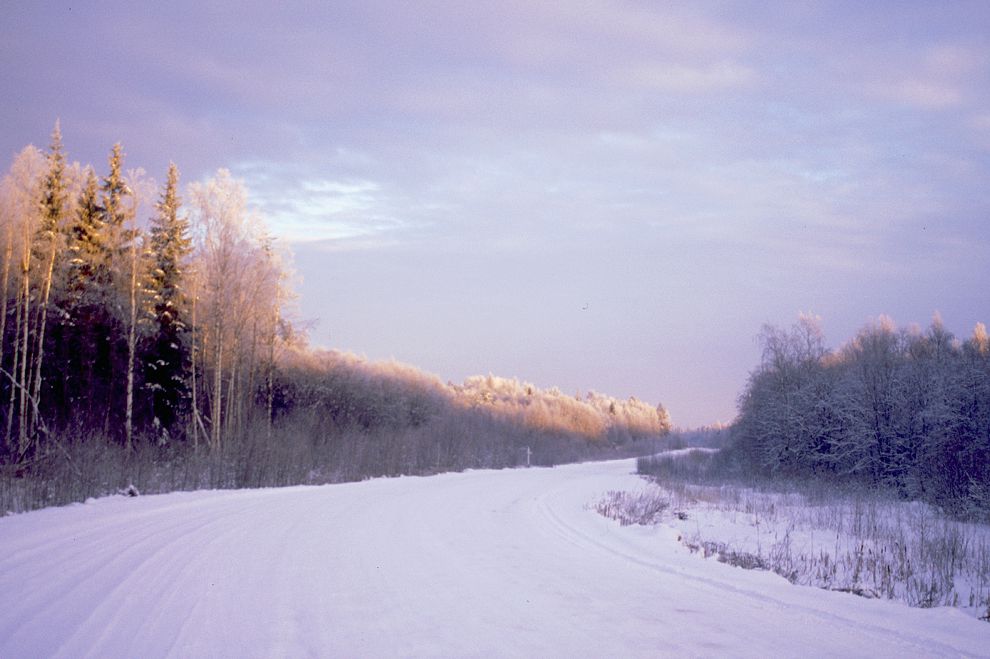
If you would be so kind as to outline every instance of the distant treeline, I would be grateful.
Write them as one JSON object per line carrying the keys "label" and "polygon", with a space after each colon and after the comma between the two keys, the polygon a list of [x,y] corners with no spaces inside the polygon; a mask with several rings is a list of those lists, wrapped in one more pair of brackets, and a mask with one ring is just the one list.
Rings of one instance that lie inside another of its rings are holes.
{"label": "distant treeline", "polygon": [[0,506],[22,509],[104,493],[129,482],[149,491],[319,482],[473,467],[542,464],[645,451],[670,428],[664,407],[592,394],[573,396],[491,376],[470,379],[462,385],[447,384],[405,365],[368,363],[351,355],[310,350],[285,309],[294,297],[289,287],[288,256],[248,204],[245,187],[224,170],[180,194],[178,169],[172,164],[160,189],[140,169],[125,171],[123,150],[115,144],[102,177],[93,167],[67,162],[57,124],[47,153],[29,145],[17,155],[0,186]]}
{"label": "distant treeline", "polygon": [[762,333],[763,358],[740,399],[739,414],[732,430],[733,444],[722,459],[736,462],[746,469],[768,475],[803,476],[816,475],[893,488],[905,497],[928,501],[954,513],[986,515],[990,510],[990,344],[984,324],[977,325],[970,339],[955,339],[937,316],[928,329],[897,329],[888,318],[863,328],[854,339],[834,353],[826,349],[816,318],[802,317],[789,331],[767,326]]}
{"label": "distant treeline", "polygon": [[275,415],[308,416],[330,434],[339,430],[385,428],[397,430],[430,426],[443,419],[470,417],[518,438],[567,438],[613,446],[662,437],[669,431],[670,419],[662,405],[653,406],[633,398],[622,400],[593,392],[569,396],[556,389],[542,390],[532,384],[491,375],[470,377],[463,384],[443,383],[437,378],[409,366],[396,363],[372,363],[350,354],[333,351],[289,350],[283,354],[275,387]]}
{"label": "distant treeline", "polygon": [[673,450],[688,448],[700,448],[721,449],[726,447],[731,443],[732,433],[732,424],[717,423],[710,425],[693,428],[672,428],[665,441],[666,448]]}

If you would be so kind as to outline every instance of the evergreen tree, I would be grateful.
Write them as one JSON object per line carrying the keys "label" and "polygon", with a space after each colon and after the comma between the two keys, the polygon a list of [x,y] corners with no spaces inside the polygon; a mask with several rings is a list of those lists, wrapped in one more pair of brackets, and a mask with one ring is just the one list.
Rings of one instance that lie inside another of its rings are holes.
{"label": "evergreen tree", "polygon": [[[126,278],[125,274],[127,262],[126,255],[130,241],[136,237],[125,228],[129,213],[126,199],[131,193],[124,179],[122,170],[123,156],[121,144],[117,143],[113,146],[109,161],[110,171],[101,183],[102,203],[100,214],[102,225],[101,255],[106,262],[107,271],[111,281],[123,282]],[[119,300],[112,300],[115,312],[124,313]]]}
{"label": "evergreen tree", "polygon": [[[94,294],[98,288],[109,284],[109,272],[105,257],[106,241],[102,216],[103,211],[98,199],[98,179],[90,167],[80,196],[75,221],[71,224],[67,232],[67,238],[69,257],[67,266],[68,307],[77,307],[93,300]],[[70,315],[69,321],[74,322]]]}
{"label": "evergreen tree", "polygon": [[128,195],[129,191],[123,177],[122,169],[123,157],[121,143],[116,143],[113,147],[109,161],[110,171],[102,183],[102,193],[103,203],[102,210],[105,222],[111,230],[122,230],[126,217],[124,202],[124,197]]}
{"label": "evergreen tree", "polygon": [[99,349],[109,328],[108,316],[102,293],[109,285],[109,274],[104,253],[105,241],[97,178],[92,168],[87,168],[83,185],[76,203],[76,209],[63,228],[67,254],[63,260],[61,276],[64,283],[64,294],[59,302],[60,312],[57,326],[56,357],[63,370],[60,384],[62,405],[53,411],[54,420],[60,423],[88,424],[96,419],[90,416],[101,401],[97,395],[96,366]]}
{"label": "evergreen tree", "polygon": [[65,159],[59,122],[57,121],[54,127],[48,160],[48,171],[44,178],[41,205],[42,209],[39,233],[45,233],[53,239],[59,230],[67,203],[67,193],[65,179]]}
{"label": "evergreen tree", "polygon": [[113,147],[109,160],[109,174],[100,182],[91,169],[80,194],[77,213],[67,230],[68,252],[64,314],[66,329],[61,356],[67,367],[65,421],[92,427],[107,433],[123,421],[120,417],[128,355],[126,288],[130,274],[127,240],[134,237],[124,227],[132,209],[127,203],[130,192],[122,173],[122,151],[119,143]]}
{"label": "evergreen tree", "polygon": [[177,190],[179,174],[176,166],[171,163],[166,184],[159,201],[156,205],[157,213],[153,219],[150,234],[151,265],[146,285],[150,300],[148,312],[155,327],[155,332],[145,355],[145,386],[152,391],[153,415],[167,433],[186,408],[189,394],[186,384],[186,375],[190,359],[185,318],[187,300],[183,285],[186,263],[192,248],[188,219],[179,216],[180,201]]}

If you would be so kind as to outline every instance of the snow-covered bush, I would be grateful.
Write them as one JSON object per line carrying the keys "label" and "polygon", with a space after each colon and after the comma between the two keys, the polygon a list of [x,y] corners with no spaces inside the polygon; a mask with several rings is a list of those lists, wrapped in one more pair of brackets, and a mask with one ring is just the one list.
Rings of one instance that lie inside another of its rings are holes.
{"label": "snow-covered bush", "polygon": [[732,455],[746,469],[766,475],[799,477],[827,474],[833,478],[887,487],[906,498],[924,500],[962,517],[990,519],[990,497],[985,484],[990,482],[990,347],[985,326],[977,324],[970,339],[958,341],[936,317],[925,332],[915,328],[899,329],[886,317],[864,328],[837,352],[826,351],[816,319],[804,316],[790,331],[766,326],[761,337],[764,350],[762,363],[752,375],[740,400],[739,415],[733,429]]}

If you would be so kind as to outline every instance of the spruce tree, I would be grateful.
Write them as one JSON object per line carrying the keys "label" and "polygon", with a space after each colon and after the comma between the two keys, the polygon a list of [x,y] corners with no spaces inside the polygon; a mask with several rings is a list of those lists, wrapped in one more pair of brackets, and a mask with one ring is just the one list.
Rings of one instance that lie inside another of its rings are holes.
{"label": "spruce tree", "polygon": [[106,240],[99,196],[99,182],[92,168],[87,168],[85,180],[76,204],[76,211],[65,226],[66,256],[63,260],[62,274],[65,290],[60,306],[59,341],[57,347],[57,360],[63,365],[61,422],[94,423],[97,417],[91,416],[104,402],[97,369],[98,355],[104,354],[109,330],[109,314],[104,303],[103,293],[109,286],[109,271],[105,251]]}
{"label": "spruce tree", "polygon": [[110,228],[119,230],[123,227],[126,217],[123,200],[129,191],[124,181],[122,172],[123,156],[121,144],[117,142],[113,147],[109,161],[110,171],[102,181],[103,201],[103,213],[105,221]]}
{"label": "spruce tree", "polygon": [[59,229],[64,214],[67,201],[67,193],[65,181],[65,159],[59,122],[57,120],[52,135],[52,140],[48,157],[48,171],[44,179],[41,203],[41,224],[39,232],[48,234],[53,239]]}
{"label": "spruce tree", "polygon": [[67,232],[68,253],[67,278],[69,322],[74,323],[75,319],[71,317],[71,311],[75,308],[92,301],[96,288],[109,283],[109,272],[104,256],[106,250],[102,212],[98,196],[98,180],[93,170],[89,167],[85,184],[80,194],[76,216]]}
{"label": "spruce tree", "polygon": [[68,251],[64,313],[67,327],[63,357],[70,373],[76,374],[77,380],[66,380],[66,401],[73,411],[66,419],[108,433],[123,422],[122,415],[129,355],[126,294],[130,273],[127,240],[132,237],[125,227],[131,210],[127,203],[130,191],[123,177],[121,147],[119,143],[113,147],[109,160],[109,174],[100,181],[90,169],[79,199],[77,212],[67,231]]}
{"label": "spruce tree", "polygon": [[[136,237],[125,228],[128,214],[125,198],[130,195],[130,191],[124,179],[122,170],[123,158],[121,144],[117,143],[113,146],[109,161],[110,171],[101,184],[102,202],[100,213],[102,225],[101,258],[106,261],[106,271],[111,283],[115,278],[119,283],[126,279],[125,272],[127,263],[125,258],[129,242]],[[112,291],[107,290],[107,301],[113,302],[116,312],[123,313],[120,301],[113,299]]]}
{"label": "spruce tree", "polygon": [[179,216],[180,200],[178,194],[179,171],[174,164],[170,164],[166,185],[156,206],[157,212],[152,221],[150,236],[151,264],[147,279],[146,288],[149,294],[149,314],[156,330],[145,355],[145,386],[152,391],[153,413],[164,431],[170,431],[187,406],[189,394],[185,377],[190,359],[185,318],[187,299],[183,288],[186,262],[191,250],[188,219]]}

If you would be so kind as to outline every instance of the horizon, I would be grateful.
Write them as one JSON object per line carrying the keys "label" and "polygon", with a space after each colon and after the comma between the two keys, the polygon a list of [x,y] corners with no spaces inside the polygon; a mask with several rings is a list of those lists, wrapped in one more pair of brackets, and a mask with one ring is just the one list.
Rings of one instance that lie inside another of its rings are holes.
{"label": "horizon", "polygon": [[770,8],[747,2],[660,8],[633,2],[529,7],[522,3],[464,7],[299,3],[284,11],[256,2],[233,12],[180,1],[166,7],[14,5],[0,30],[6,103],[0,109],[3,167],[28,143],[44,148],[59,118],[69,158],[103,169],[112,144],[123,142],[127,167],[143,167],[161,184],[170,159],[183,171],[183,186],[225,167],[242,180],[271,230],[292,248],[299,273],[299,318],[318,322],[310,331],[310,345],[408,363],[450,382],[490,373],[572,393],[592,391],[664,404],[678,427],[733,421],[737,396],[760,359],[756,336],[764,322],[788,328],[802,311],[821,315],[828,345],[834,349],[879,315],[926,327],[936,312],[960,339],[990,310],[990,292],[981,283],[990,252],[986,182],[990,177],[990,5],[898,3],[895,10],[852,3],[796,3]]}

